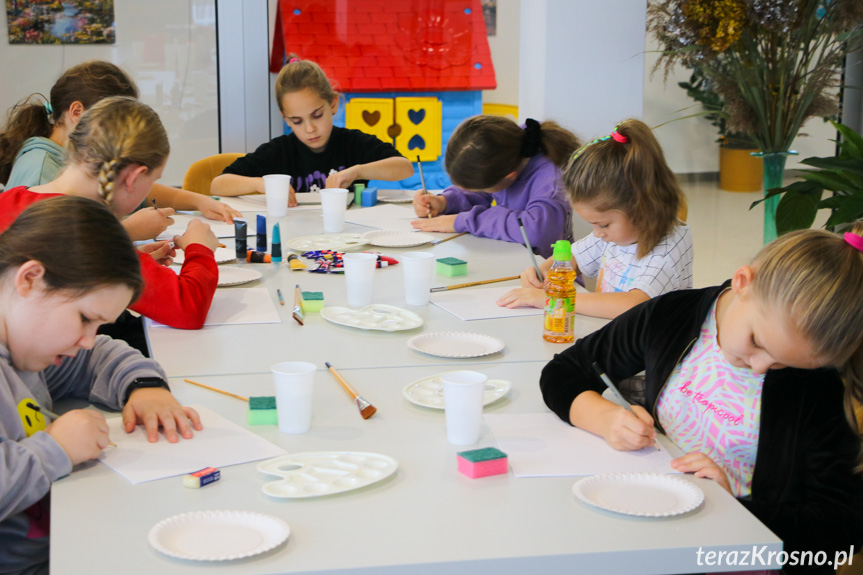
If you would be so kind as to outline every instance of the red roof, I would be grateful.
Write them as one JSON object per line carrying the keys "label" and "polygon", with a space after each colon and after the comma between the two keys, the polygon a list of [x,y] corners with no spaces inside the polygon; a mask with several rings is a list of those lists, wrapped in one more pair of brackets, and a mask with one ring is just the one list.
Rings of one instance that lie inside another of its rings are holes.
{"label": "red roof", "polygon": [[338,91],[350,92],[472,90],[493,89],[496,83],[480,0],[280,0],[270,70],[276,73],[281,69],[285,54],[293,52],[303,59],[313,60],[321,66]]}

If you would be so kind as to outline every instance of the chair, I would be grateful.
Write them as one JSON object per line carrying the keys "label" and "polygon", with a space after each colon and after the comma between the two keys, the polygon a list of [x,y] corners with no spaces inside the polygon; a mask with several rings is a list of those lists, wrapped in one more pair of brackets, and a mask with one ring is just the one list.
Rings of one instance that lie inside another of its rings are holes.
{"label": "chair", "polygon": [[212,180],[217,176],[221,174],[223,170],[237,159],[245,155],[244,153],[222,153],[207,157],[197,161],[190,165],[186,172],[183,182],[182,189],[205,195],[211,195],[210,188]]}

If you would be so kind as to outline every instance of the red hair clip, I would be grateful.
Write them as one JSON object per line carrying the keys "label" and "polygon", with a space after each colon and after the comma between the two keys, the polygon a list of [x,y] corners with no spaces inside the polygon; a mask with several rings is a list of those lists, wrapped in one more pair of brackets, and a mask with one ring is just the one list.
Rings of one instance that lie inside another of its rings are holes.
{"label": "red hair clip", "polygon": [[616,130],[614,130],[611,134],[611,136],[616,142],[621,143],[628,143],[630,139],[626,136],[621,134]]}

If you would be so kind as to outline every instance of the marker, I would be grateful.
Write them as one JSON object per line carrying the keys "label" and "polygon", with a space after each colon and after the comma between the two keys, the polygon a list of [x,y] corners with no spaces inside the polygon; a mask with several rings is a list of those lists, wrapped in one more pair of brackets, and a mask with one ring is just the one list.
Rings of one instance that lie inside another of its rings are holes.
{"label": "marker", "polygon": [[277,294],[280,305],[283,306],[285,305],[285,301],[284,300],[281,292],[280,289],[277,288]]}

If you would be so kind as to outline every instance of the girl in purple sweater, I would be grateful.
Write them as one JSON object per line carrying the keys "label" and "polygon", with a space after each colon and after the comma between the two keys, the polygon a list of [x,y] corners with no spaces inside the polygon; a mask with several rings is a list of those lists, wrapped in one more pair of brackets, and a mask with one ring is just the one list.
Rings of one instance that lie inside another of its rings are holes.
{"label": "girl in purple sweater", "polygon": [[528,118],[524,129],[505,117],[483,115],[469,118],[456,129],[448,143],[445,156],[445,166],[454,184],[436,196],[419,191],[412,201],[416,214],[422,218],[413,222],[413,227],[425,231],[448,232],[466,232],[479,236],[519,243],[524,243],[517,219],[522,219],[529,241],[535,252],[545,257],[551,255],[551,245],[559,239],[571,239],[571,208],[565,194],[561,179],[561,169],[580,143],[572,133],[551,121],[539,122]]}

